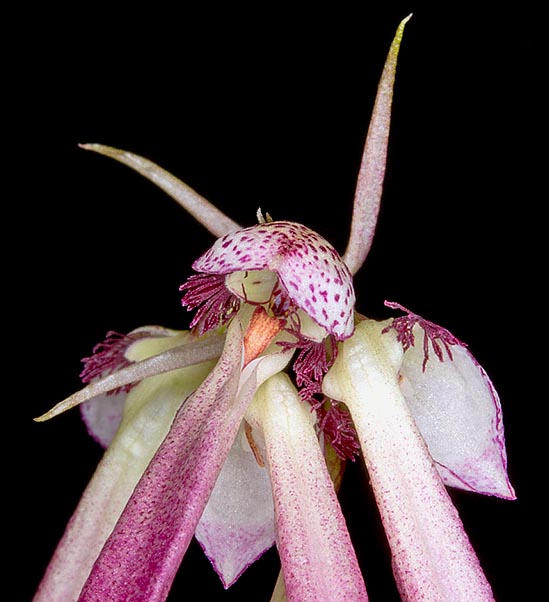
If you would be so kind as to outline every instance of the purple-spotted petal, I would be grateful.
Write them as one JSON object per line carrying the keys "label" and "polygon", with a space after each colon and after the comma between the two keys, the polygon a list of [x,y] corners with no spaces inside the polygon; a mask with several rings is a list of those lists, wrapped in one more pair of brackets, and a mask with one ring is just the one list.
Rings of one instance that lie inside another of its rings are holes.
{"label": "purple-spotted petal", "polygon": [[195,536],[221,579],[225,588],[230,587],[248,567],[273,545],[275,540],[274,519],[274,512],[270,482],[267,470],[263,467],[259,466],[241,428],[222,469],[196,530]]}
{"label": "purple-spotted petal", "polygon": [[420,431],[426,442],[444,481],[447,485],[507,499],[516,499],[507,475],[507,464],[501,406],[498,395],[486,373],[467,349],[459,344],[450,346],[451,358],[444,354],[442,362],[432,353],[423,370],[424,356],[422,327],[417,323],[412,331],[417,344],[405,350],[401,373],[402,377],[401,388]]}
{"label": "purple-spotted petal", "polygon": [[292,301],[317,323],[339,339],[347,338],[352,334],[354,327],[353,315],[355,298],[351,274],[332,245],[315,232],[300,224],[282,221],[264,223],[233,233],[228,234],[217,240],[212,247],[193,264],[195,271],[217,274],[228,274],[237,271],[270,269],[276,273]]}
{"label": "purple-spotted petal", "polygon": [[300,399],[296,389],[285,374],[277,374],[265,382],[256,395],[251,410],[264,435],[267,454],[267,463],[272,483],[275,510],[277,541],[284,577],[287,598],[291,602],[330,602],[337,599],[352,602],[364,601],[368,599],[364,583],[340,506],[319,445],[310,410]]}

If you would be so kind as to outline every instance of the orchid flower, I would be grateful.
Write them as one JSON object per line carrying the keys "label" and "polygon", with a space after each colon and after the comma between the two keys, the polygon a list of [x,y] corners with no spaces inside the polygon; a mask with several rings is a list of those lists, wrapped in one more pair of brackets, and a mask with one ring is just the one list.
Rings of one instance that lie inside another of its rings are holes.
{"label": "orchid flower", "polygon": [[165,601],[188,545],[195,536],[226,588],[232,585],[255,560],[276,543],[282,565],[273,601],[365,601],[369,597],[337,496],[345,462],[363,456],[392,554],[394,576],[403,601],[493,601],[492,592],[446,488],[453,487],[508,499],[516,497],[507,475],[501,406],[493,384],[464,344],[451,333],[393,301],[385,304],[399,315],[379,322],[356,312],[353,276],[362,266],[372,243],[382,191],[397,57],[407,17],[398,27],[381,78],[359,173],[349,243],[342,257],[326,239],[302,224],[275,220],[257,210],[257,224],[243,228],[178,179],[143,157],[98,144],[83,147],[123,162],[162,187],[218,239],[193,263],[194,274],[181,286],[183,306],[195,312],[188,332],[147,325],[126,334],[110,332],[84,361],[83,388],[37,419],[42,422],[78,405],[90,434],[107,449],[65,531],[36,594],[35,601]]}

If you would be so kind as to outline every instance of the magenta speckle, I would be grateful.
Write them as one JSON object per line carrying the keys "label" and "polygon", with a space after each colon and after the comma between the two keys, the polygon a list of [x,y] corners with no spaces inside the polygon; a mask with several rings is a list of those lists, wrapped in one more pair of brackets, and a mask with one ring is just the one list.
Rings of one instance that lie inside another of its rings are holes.
{"label": "magenta speckle", "polygon": [[[241,230],[227,235],[215,242],[213,246],[192,265],[195,271],[224,275],[232,272],[269,269],[277,274],[280,282],[295,306],[309,313],[318,324],[339,339],[349,338],[354,329],[353,313],[354,309],[354,293],[352,285],[352,275],[335,250],[324,238],[303,225],[284,221],[266,223]],[[323,312],[314,310],[314,304],[323,303]]]}

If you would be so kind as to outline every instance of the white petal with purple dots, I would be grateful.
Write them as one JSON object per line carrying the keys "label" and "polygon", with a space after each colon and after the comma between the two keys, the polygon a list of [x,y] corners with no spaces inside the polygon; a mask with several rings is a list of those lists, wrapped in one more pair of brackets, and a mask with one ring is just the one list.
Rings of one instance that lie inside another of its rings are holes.
{"label": "white petal with purple dots", "polygon": [[333,246],[317,233],[300,224],[284,221],[276,221],[256,225],[234,233],[230,233],[217,240],[212,247],[193,264],[195,271],[216,274],[229,274],[240,271],[269,269],[277,274],[290,299],[317,323],[339,339],[347,339],[354,331],[353,313],[355,300],[351,273]]}

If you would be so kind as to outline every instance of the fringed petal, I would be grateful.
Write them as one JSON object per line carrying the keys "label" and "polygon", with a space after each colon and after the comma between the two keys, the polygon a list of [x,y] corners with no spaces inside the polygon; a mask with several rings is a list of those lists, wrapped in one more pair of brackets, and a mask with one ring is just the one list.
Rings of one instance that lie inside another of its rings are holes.
{"label": "fringed petal", "polygon": [[364,601],[368,599],[364,583],[335,491],[326,466],[313,425],[313,417],[307,405],[302,403],[294,386],[285,374],[279,374],[269,379],[258,391],[253,406],[256,418],[263,431],[267,453],[267,463],[272,483],[276,518],[277,544],[281,560],[288,600],[298,602]]}
{"label": "fringed petal", "polygon": [[346,403],[354,420],[368,472],[392,553],[395,577],[403,600],[432,602],[493,602],[493,595],[458,515],[445,488],[398,385],[398,381],[403,352],[394,332],[381,333],[385,324],[365,319],[357,325],[354,336],[342,344],[336,361],[324,380],[324,393]]}
{"label": "fringed petal", "polygon": [[[417,425],[441,474],[445,484],[463,489],[514,500],[515,494],[507,476],[507,463],[501,405],[496,391],[486,373],[467,348],[458,344],[451,346],[451,357],[445,355],[442,360],[433,356],[424,364],[424,352],[421,345],[417,344],[405,350],[401,373],[401,388]],[[418,323],[414,328],[414,339],[422,340],[422,328]]]}
{"label": "fringed petal", "polygon": [[[110,444],[121,422],[124,410],[127,390],[130,390],[132,385],[127,385],[87,400],[80,405],[81,414],[90,435],[101,445],[105,448]],[[147,326],[135,330],[124,338],[129,341],[123,349],[123,353],[126,364],[139,362],[164,353],[170,350],[197,342],[196,338],[188,331],[175,331],[156,326]],[[206,351],[207,355],[202,355],[217,338],[210,336],[202,340],[201,348],[191,347],[191,354],[186,354],[195,363],[203,357],[207,359],[210,351]],[[214,352],[220,354],[222,349],[222,338],[218,336],[216,346],[210,349]],[[184,356],[176,352],[175,356],[177,363],[184,365],[185,361]],[[161,356],[167,366],[172,363],[174,358],[173,353],[171,359],[169,355]],[[88,362],[93,361],[94,357],[85,359]],[[206,339],[208,347],[202,347]]]}

